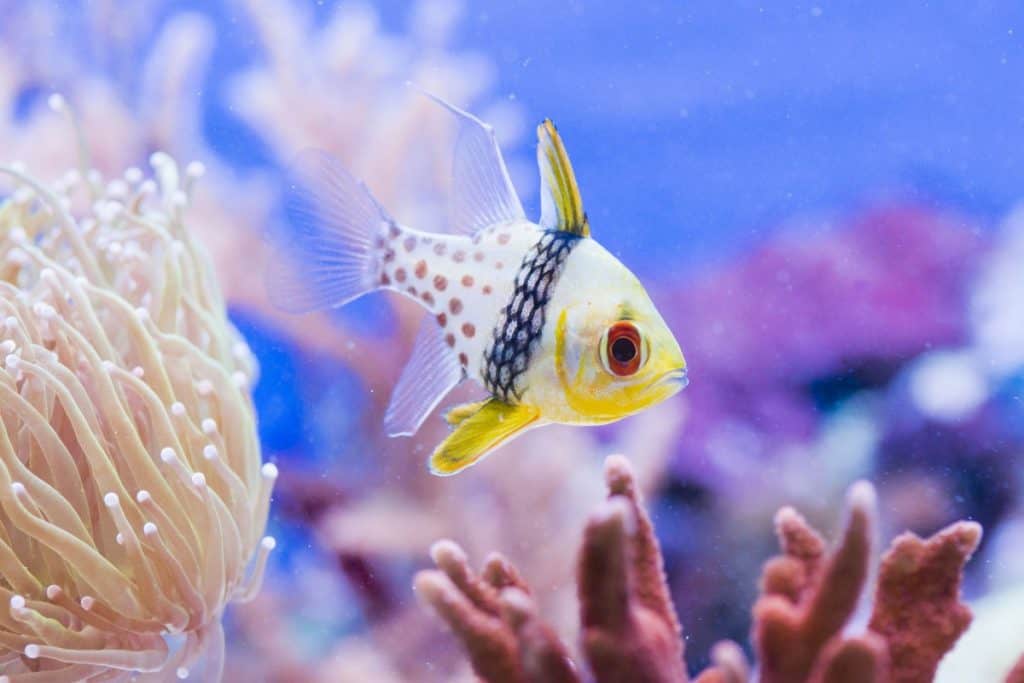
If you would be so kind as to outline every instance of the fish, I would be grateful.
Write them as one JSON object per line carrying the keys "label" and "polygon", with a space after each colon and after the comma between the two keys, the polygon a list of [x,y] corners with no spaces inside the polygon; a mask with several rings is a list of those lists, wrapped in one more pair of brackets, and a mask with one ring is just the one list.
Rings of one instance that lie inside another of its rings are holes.
{"label": "fish", "polygon": [[593,238],[576,178],[558,130],[548,118],[537,126],[537,156],[541,180],[541,214],[537,223],[527,219],[508,172],[492,126],[440,98],[426,94],[456,117],[457,126],[452,172],[448,233],[425,232],[396,222],[376,200],[370,190],[329,153],[314,148],[300,152],[287,176],[285,192],[291,231],[273,250],[266,279],[269,298],[276,307],[294,314],[339,307],[375,290],[389,290],[413,299],[426,310],[410,358],[399,377],[383,420],[389,436],[412,436],[453,388],[466,380],[477,382],[488,393],[484,399],[450,407],[444,415],[451,431],[429,455],[429,471],[439,476],[455,475],[528,430],[550,424],[596,425],[614,422],[666,400],[688,385],[688,370],[681,347],[636,275]]}

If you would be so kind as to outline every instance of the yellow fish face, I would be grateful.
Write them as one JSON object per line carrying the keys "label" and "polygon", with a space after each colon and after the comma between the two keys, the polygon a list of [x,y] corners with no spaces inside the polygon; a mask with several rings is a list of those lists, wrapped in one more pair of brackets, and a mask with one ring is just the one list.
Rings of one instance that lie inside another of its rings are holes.
{"label": "yellow fish face", "polygon": [[592,239],[579,244],[570,258],[549,309],[550,315],[545,332],[545,352],[530,383],[531,399],[545,419],[556,422],[583,424],[607,423],[641,411],[674,395],[687,385],[686,363],[678,343],[637,278],[622,264]]}

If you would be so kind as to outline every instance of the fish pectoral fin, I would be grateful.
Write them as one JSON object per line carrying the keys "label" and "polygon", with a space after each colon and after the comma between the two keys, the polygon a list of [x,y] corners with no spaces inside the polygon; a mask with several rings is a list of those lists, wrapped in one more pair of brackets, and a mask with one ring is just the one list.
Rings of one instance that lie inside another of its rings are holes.
{"label": "fish pectoral fin", "polygon": [[[536,426],[540,414],[537,408],[524,405],[511,405],[493,398],[481,403],[458,406],[449,411],[449,422],[456,424],[454,431],[436,448],[429,461],[430,470],[434,475],[447,476],[455,474],[475,463],[501,444],[532,426]],[[454,423],[451,417],[455,412],[459,419]]]}

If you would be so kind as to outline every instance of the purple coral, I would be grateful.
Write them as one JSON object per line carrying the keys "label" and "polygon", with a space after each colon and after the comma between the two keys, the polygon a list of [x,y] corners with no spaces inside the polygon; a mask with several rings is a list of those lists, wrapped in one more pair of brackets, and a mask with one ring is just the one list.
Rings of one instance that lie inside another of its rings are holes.
{"label": "purple coral", "polygon": [[664,309],[670,326],[681,333],[696,392],[687,395],[689,410],[688,437],[677,460],[678,468],[698,481],[709,481],[709,473],[728,469],[706,467],[723,450],[735,459],[737,449],[722,447],[731,438],[742,438],[752,456],[771,455],[781,449],[812,439],[821,421],[809,386],[824,377],[841,377],[849,383],[877,386],[889,382],[901,364],[930,348],[959,345],[968,337],[967,290],[987,243],[976,231],[965,229],[963,219],[918,208],[899,206],[868,211],[844,225],[779,237],[727,267],[716,268],[660,291],[673,304]]}

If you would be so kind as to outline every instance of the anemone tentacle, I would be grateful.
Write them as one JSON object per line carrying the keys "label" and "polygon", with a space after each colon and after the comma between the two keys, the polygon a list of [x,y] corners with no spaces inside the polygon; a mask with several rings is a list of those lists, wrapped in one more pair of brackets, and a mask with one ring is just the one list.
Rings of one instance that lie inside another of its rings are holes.
{"label": "anemone tentacle", "polygon": [[[187,230],[188,205],[203,166],[191,163],[183,172],[169,155],[152,155],[155,181],[134,172],[108,182],[86,165],[50,186],[20,168],[0,167],[0,181],[12,181],[7,200],[0,205],[0,602],[0,676],[5,680],[160,680],[188,673],[207,651],[206,676],[218,677],[223,665],[223,632],[219,622],[227,602],[250,599],[258,589],[274,539],[263,536],[277,467],[262,463],[249,393],[257,372],[252,353],[230,322],[209,260]],[[174,647],[168,639],[185,638]]]}

